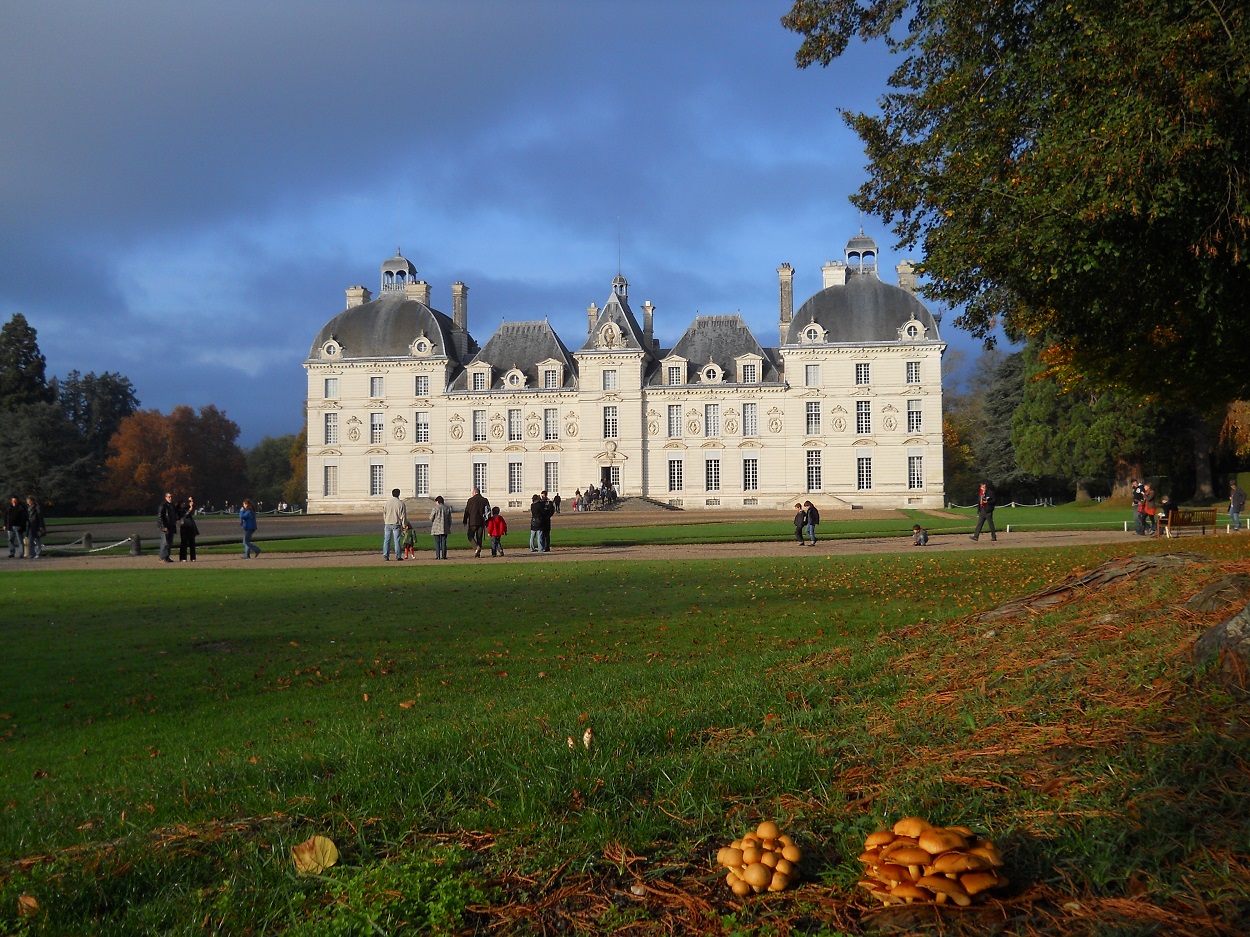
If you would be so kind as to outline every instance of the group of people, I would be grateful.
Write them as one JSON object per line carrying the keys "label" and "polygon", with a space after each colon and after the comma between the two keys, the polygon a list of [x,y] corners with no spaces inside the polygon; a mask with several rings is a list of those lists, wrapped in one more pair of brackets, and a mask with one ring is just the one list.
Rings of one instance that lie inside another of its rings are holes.
{"label": "group of people", "polygon": [[[616,502],[618,498],[616,490],[610,483],[605,482],[597,488],[592,482],[583,493],[580,488],[575,491],[574,500],[574,511],[588,511],[596,509],[605,509]],[[559,496],[557,493],[557,514]]]}
{"label": "group of people", "polygon": [[[157,525],[161,534],[158,562],[173,563],[172,555],[174,536],[178,535],[179,549],[179,562],[197,562],[196,543],[200,532],[196,516],[198,512],[194,497],[189,496],[184,500],[175,502],[172,492],[166,492],[157,514]],[[249,559],[254,555],[259,556],[262,551],[253,541],[257,526],[255,507],[251,499],[244,499],[239,512],[240,526],[242,530],[243,559]]]}
{"label": "group of people", "polygon": [[820,521],[819,511],[810,500],[795,504],[796,513],[793,519],[795,538],[800,546],[809,545],[816,546],[816,534],[815,530]]}
{"label": "group of people", "polygon": [[42,540],[46,533],[46,527],[41,506],[33,494],[27,496],[24,504],[17,495],[12,496],[4,511],[4,529],[7,537],[9,558],[26,558],[35,559],[42,558],[43,552]]}
{"label": "group of people", "polygon": [[[485,538],[489,537],[492,557],[505,555],[503,540],[508,531],[507,522],[497,506],[491,506],[488,500],[475,485],[462,513],[462,523],[476,559],[481,557]],[[400,489],[393,489],[384,510],[382,556],[388,562],[393,551],[398,561],[415,557],[416,533],[407,516],[407,507],[400,495]],[[530,511],[530,553],[550,552],[551,517],[559,511],[559,494],[552,499],[546,490],[532,496]],[[429,516],[430,532],[434,542],[434,559],[447,560],[447,538],[453,526],[453,513],[442,496],[436,496]]]}

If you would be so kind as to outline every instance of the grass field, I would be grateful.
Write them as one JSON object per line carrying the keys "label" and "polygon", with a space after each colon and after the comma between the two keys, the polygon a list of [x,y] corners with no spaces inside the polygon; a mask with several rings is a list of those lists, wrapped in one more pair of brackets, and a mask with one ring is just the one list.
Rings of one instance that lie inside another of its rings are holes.
{"label": "grass field", "polygon": [[[0,668],[0,818],[0,929],[7,934],[394,934],[427,932],[860,933],[874,911],[854,887],[863,835],[884,820],[915,813],[985,831],[1007,849],[1013,896],[999,918],[908,924],[911,929],[998,933],[1237,934],[1249,909],[1250,737],[1242,703],[1179,653],[1209,620],[1171,605],[1223,570],[1247,565],[1240,539],[1201,540],[1213,560],[1194,571],[1097,593],[1078,605],[1021,623],[978,626],[967,617],[1132,548],[1124,545],[1051,551],[664,563],[573,563],[543,569],[449,565],[396,580],[381,569],[213,570],[174,581],[155,570],[10,575]],[[808,849],[807,881],[799,891],[739,902],[721,885],[708,857],[765,816],[780,819]],[[317,832],[337,841],[343,861],[319,876],[295,875],[289,848]],[[19,917],[19,895],[38,901],[33,916]]]}

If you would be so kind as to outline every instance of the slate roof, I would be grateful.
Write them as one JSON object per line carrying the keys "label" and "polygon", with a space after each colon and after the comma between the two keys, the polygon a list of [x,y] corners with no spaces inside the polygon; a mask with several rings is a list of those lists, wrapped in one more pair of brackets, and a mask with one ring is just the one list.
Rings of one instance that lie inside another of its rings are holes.
{"label": "slate roof", "polygon": [[[492,390],[512,390],[501,383],[504,375],[515,367],[526,374],[526,385],[517,391],[532,392],[541,385],[538,363],[553,359],[563,363],[563,388],[576,387],[577,370],[574,359],[549,323],[545,321],[503,322],[470,363],[487,362],[492,366]],[[463,391],[468,389],[468,373],[461,373],[451,384],[450,391]]]}
{"label": "slate roof", "polygon": [[[625,350],[642,351],[652,351],[645,342],[643,330],[633,313],[627,298],[614,292],[600,311],[594,326],[578,352],[592,352],[604,350],[597,347],[596,338],[601,327],[609,321],[614,322],[621,330],[624,341],[623,346]],[[611,349],[616,352],[622,349]]]}
{"label": "slate roof", "polygon": [[828,287],[809,298],[794,315],[787,338],[787,344],[798,344],[804,328],[814,321],[826,331],[827,343],[858,343],[899,342],[899,329],[914,317],[925,330],[924,339],[939,340],[937,324],[929,312],[916,296],[900,287],[886,283],[873,273],[851,274],[845,284]]}
{"label": "slate roof", "polygon": [[312,343],[308,358],[313,361],[323,360],[322,347],[332,337],[342,346],[342,360],[364,359],[407,358],[411,356],[411,343],[423,333],[433,344],[433,358],[446,357],[459,364],[477,350],[470,336],[456,328],[451,318],[419,301],[407,299],[403,292],[393,291],[383,293],[371,301],[341,312],[323,326]]}
{"label": "slate roof", "polygon": [[[720,369],[731,384],[736,374],[736,358],[753,353],[761,358],[760,383],[780,383],[781,377],[775,361],[758,342],[740,314],[697,316],[677,343],[662,357],[679,356],[689,361],[695,369],[713,361]],[[650,376],[650,383],[660,383],[662,368],[654,368]]]}

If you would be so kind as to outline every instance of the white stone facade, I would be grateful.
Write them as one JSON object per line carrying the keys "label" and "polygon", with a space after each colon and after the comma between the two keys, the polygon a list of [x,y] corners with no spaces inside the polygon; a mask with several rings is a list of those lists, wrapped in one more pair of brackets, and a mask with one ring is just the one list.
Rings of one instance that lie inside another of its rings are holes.
{"label": "white stone facade", "polygon": [[[781,271],[780,347],[762,348],[738,316],[699,316],[673,348],[660,348],[652,337],[654,307],[644,304],[641,324],[628,304],[628,284],[617,276],[605,307],[589,306],[584,344],[571,353],[546,322],[505,323],[481,349],[468,333],[467,287],[455,283],[451,318],[429,306],[430,288],[399,255],[384,264],[382,290],[376,301],[362,286],[348,289],[348,309],[322,328],[304,364],[307,378],[309,513],[378,513],[394,487],[406,498],[444,496],[449,503],[462,504],[475,483],[504,511],[527,509],[532,494],[545,489],[571,503],[574,490],[611,481],[622,497],[642,496],[688,509],[778,509],[809,499],[824,511],[860,507],[943,507],[941,343],[935,320],[909,290],[882,283],[876,275],[876,245],[861,235],[847,245],[848,263],[824,266],[824,288],[793,313],[788,264]],[[910,267],[900,264],[899,277],[910,284]]]}

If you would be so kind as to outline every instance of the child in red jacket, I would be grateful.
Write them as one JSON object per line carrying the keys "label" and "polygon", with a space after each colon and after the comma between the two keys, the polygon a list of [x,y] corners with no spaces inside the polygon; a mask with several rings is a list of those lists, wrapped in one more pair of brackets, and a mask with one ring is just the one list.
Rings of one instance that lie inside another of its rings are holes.
{"label": "child in red jacket", "polygon": [[500,514],[499,507],[493,507],[486,523],[486,531],[491,539],[491,557],[504,555],[501,539],[507,532],[507,525],[505,520]]}

